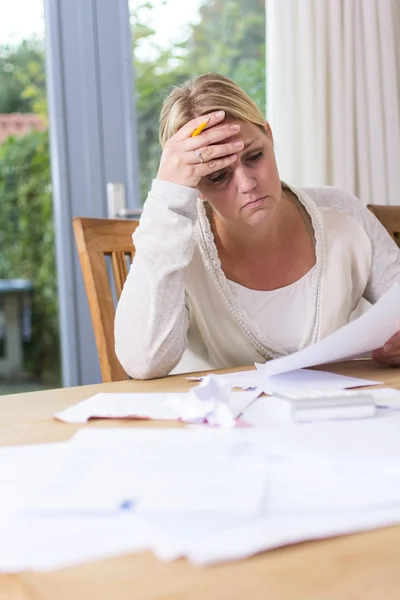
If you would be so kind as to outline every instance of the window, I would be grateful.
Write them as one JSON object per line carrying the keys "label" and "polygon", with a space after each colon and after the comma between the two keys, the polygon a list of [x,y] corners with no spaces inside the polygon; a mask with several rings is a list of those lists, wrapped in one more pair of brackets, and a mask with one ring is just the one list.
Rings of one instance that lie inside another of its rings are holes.
{"label": "window", "polygon": [[50,169],[45,82],[44,27],[43,0],[0,0],[0,196],[1,200],[0,229],[0,394],[60,385],[60,369],[56,274]]}
{"label": "window", "polygon": [[265,105],[265,0],[192,0],[185,2],[181,0],[151,0],[140,6],[136,0],[130,2],[131,22],[133,28],[137,118],[138,123],[141,180],[140,184],[142,203],[145,199],[151,182],[156,174],[160,156],[158,137],[158,118],[163,98],[173,86],[202,73],[216,71],[231,78],[249,94],[264,113]]}

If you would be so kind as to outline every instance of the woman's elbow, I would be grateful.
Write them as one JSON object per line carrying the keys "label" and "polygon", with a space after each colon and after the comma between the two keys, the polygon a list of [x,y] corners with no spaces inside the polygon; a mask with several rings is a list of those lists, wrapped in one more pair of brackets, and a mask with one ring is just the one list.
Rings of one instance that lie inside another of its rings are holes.
{"label": "woman's elbow", "polygon": [[165,377],[175,368],[181,359],[184,352],[184,348],[179,340],[173,339],[169,336],[165,338],[154,339],[154,337],[144,335],[144,331],[138,332],[137,330],[134,335],[127,335],[127,330],[126,323],[116,317],[114,330],[115,346],[115,352],[119,362],[126,372],[131,378],[144,380]]}
{"label": "woman's elbow", "polygon": [[146,353],[141,353],[140,357],[132,354],[132,352],[126,352],[126,349],[120,349],[116,343],[115,350],[118,360],[125,371],[133,379],[145,380],[166,377],[174,368],[178,364],[179,359],[171,361],[163,361],[161,362],[155,358],[148,355],[144,361],[142,356],[146,356]]}

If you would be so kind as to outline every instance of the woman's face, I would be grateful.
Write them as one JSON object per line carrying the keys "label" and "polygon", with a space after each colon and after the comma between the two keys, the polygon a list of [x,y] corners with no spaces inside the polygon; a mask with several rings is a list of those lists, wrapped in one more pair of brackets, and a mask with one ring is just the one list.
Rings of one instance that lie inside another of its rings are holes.
{"label": "woman's face", "polygon": [[231,166],[202,178],[198,186],[201,197],[208,202],[220,218],[228,224],[240,224],[257,225],[272,218],[274,214],[281,197],[281,184],[277,168],[271,132],[268,123],[263,131],[254,124],[239,121],[241,128],[238,134],[232,137],[229,141],[244,141],[244,148],[238,153],[238,158]]}

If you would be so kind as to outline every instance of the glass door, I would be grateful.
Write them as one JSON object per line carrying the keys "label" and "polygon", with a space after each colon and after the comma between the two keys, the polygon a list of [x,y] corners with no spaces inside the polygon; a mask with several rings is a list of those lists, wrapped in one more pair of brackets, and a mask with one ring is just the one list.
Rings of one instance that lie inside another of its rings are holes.
{"label": "glass door", "polygon": [[150,0],[142,4],[136,0],[129,1],[134,44],[134,62],[136,93],[136,100],[140,161],[140,179],[141,198],[144,203],[152,178],[156,175],[160,154],[158,135],[158,117],[163,99],[172,87],[188,79],[210,71],[218,72],[231,78],[248,93],[264,114],[265,108],[265,35],[266,31],[265,12],[265,0],[189,0]]}
{"label": "glass door", "polygon": [[54,387],[60,385],[60,361],[52,193],[50,166],[45,73],[44,16],[43,0],[0,0],[0,252],[0,394]]}

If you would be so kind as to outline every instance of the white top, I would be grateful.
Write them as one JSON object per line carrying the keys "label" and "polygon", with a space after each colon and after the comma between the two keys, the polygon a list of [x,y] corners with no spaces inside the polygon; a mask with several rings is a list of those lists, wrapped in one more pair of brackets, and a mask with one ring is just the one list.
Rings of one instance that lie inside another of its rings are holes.
{"label": "white top", "polygon": [[[125,370],[131,377],[142,379],[166,376],[170,371],[180,372],[247,365],[286,355],[288,351],[244,311],[223,273],[204,205],[195,189],[154,179],[138,226],[134,234],[135,256],[116,311],[115,328],[115,346],[117,356]],[[350,316],[362,297],[374,304],[400,277],[400,250],[376,218],[351,194],[332,187],[313,188],[291,188],[310,216],[316,242],[316,262],[311,284],[311,300],[306,311],[304,333],[299,348],[308,346],[348,323]]]}
{"label": "white top", "polygon": [[250,319],[254,321],[261,330],[265,332],[273,343],[288,353],[298,351],[305,333],[308,310],[313,297],[312,284],[312,277],[316,267],[314,267],[298,280],[287,286],[273,290],[263,291],[250,289],[235,282],[228,280],[230,286],[239,303]]}

